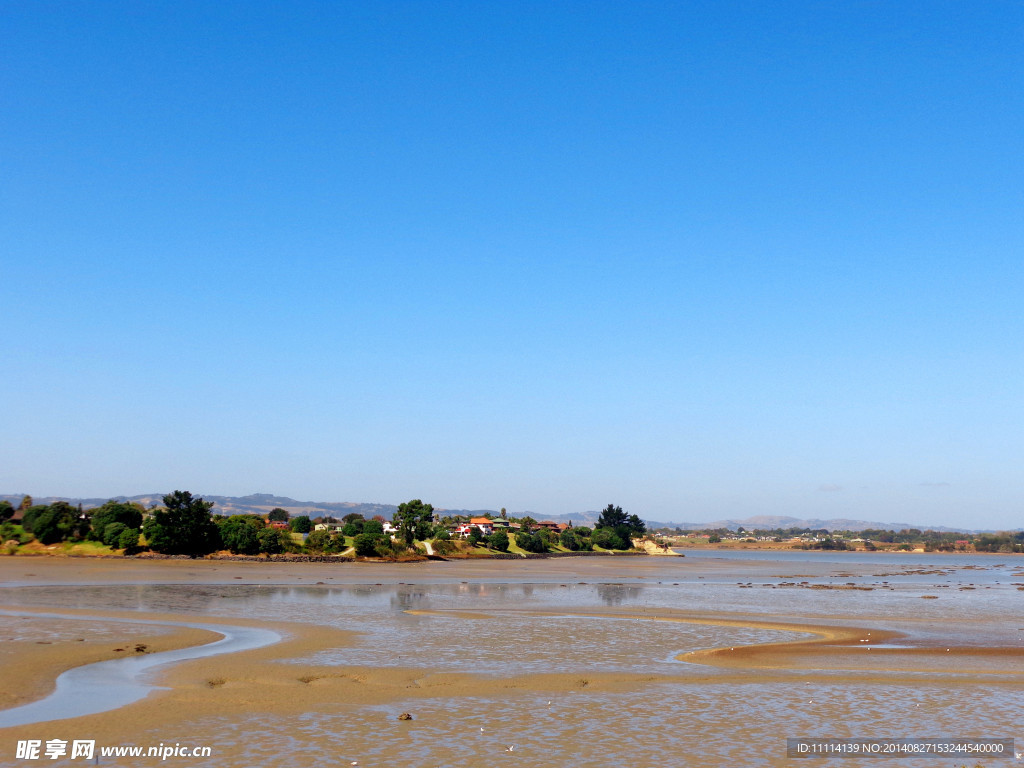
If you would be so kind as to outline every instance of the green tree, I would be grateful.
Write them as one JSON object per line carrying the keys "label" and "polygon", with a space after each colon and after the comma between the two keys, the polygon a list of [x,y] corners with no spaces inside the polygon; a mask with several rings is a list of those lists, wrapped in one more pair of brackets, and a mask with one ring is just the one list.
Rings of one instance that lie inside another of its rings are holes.
{"label": "green tree", "polygon": [[139,539],[139,529],[125,528],[118,537],[117,548],[124,549],[126,554],[131,554],[137,551]]}
{"label": "green tree", "polygon": [[211,516],[213,502],[206,502],[201,498],[194,498],[190,492],[175,491],[163,497],[164,507],[155,510],[152,517],[146,521],[143,531],[152,550],[167,554],[185,554],[193,557],[207,554],[217,549],[220,544],[219,531]]}
{"label": "green tree", "polygon": [[[623,511],[621,507],[610,504],[602,512],[596,526],[598,530],[609,530],[625,545],[621,547],[605,547],[616,549],[627,549],[631,547],[631,539],[643,535],[646,531],[646,524],[636,515],[630,515]],[[598,540],[594,539],[595,544],[604,547]],[[602,536],[603,540],[608,541],[606,537]]]}
{"label": "green tree", "polygon": [[260,542],[259,535],[265,528],[262,519],[253,515],[233,515],[226,518],[220,518],[217,522],[222,545],[235,554],[254,555],[260,552]]}
{"label": "green tree", "polygon": [[121,534],[126,530],[128,530],[128,526],[121,522],[114,522],[109,524],[103,529],[102,542],[108,546],[116,548]]}
{"label": "green tree", "polygon": [[547,551],[547,541],[540,531],[534,534],[526,532],[521,532],[516,534],[516,545],[527,552],[536,553],[542,553]]}
{"label": "green tree", "polygon": [[309,551],[315,553],[322,553],[328,544],[330,537],[329,531],[324,530],[320,530],[311,532],[305,541],[305,548]]}
{"label": "green tree", "polygon": [[0,500],[0,524],[12,518],[14,513],[14,508],[8,500]]}
{"label": "green tree", "polygon": [[19,505],[18,510],[23,512],[33,506],[34,506],[33,498],[29,495],[24,495]]}
{"label": "green tree", "polygon": [[595,530],[591,538],[594,545],[604,549],[615,550],[624,550],[630,548],[630,543],[624,540],[616,533],[614,529],[601,527]]}
{"label": "green tree", "polygon": [[258,532],[258,552],[265,554],[278,554],[284,551],[284,546],[281,537],[284,532],[271,527],[267,527]]}
{"label": "green tree", "polygon": [[561,545],[571,551],[578,551],[582,548],[582,544],[579,538],[573,530],[566,530],[562,531],[559,537]]}
{"label": "green tree", "polygon": [[289,526],[291,530],[297,533],[303,533],[308,534],[312,529],[312,522],[308,516],[302,515],[291,519]]}
{"label": "green tree", "polygon": [[95,540],[105,540],[105,533],[108,526],[115,522],[121,523],[127,528],[140,528],[143,521],[143,514],[139,509],[129,504],[111,500],[90,511],[90,518],[91,530],[89,537]]}
{"label": "green tree", "polygon": [[[309,552],[319,554],[333,554],[341,552],[348,548],[344,536],[324,530],[310,532],[305,543],[305,549]],[[286,550],[289,545],[285,545]]]}
{"label": "green tree", "polygon": [[619,526],[626,525],[628,521],[628,516],[620,506],[609,504],[601,513],[596,526],[598,528],[615,528]]}
{"label": "green tree", "polygon": [[493,548],[501,552],[507,552],[510,544],[508,536],[504,531],[497,531],[497,532],[490,534],[487,538],[488,545]]}
{"label": "green tree", "polygon": [[398,539],[404,543],[407,548],[411,548],[415,539],[428,537],[433,514],[433,507],[429,504],[425,504],[419,499],[415,499],[399,505],[393,517],[393,523],[398,527]]}
{"label": "green tree", "polygon": [[283,509],[278,507],[271,510],[266,519],[270,522],[283,522],[287,523],[289,520],[289,513]]}
{"label": "green tree", "polygon": [[21,524],[26,531],[34,532],[35,520],[44,512],[50,508],[46,505],[33,505],[23,510],[19,509],[23,515]]}
{"label": "green tree", "polygon": [[346,536],[350,537],[354,537],[364,532],[364,528],[368,521],[365,521],[361,516],[345,523],[342,529],[342,533]]}
{"label": "green tree", "polygon": [[65,502],[59,501],[51,505],[39,505],[30,507],[24,512],[23,527],[32,532],[39,541],[44,544],[52,544],[72,538],[81,538],[85,531],[85,521],[81,521],[78,511]]}
{"label": "green tree", "polygon": [[356,556],[367,557],[377,556],[378,552],[377,548],[379,543],[383,541],[384,537],[378,534],[363,533],[353,538],[353,544]]}
{"label": "green tree", "polygon": [[362,528],[359,532],[362,533],[367,533],[377,535],[383,535],[384,533],[383,522],[375,519],[363,521]]}

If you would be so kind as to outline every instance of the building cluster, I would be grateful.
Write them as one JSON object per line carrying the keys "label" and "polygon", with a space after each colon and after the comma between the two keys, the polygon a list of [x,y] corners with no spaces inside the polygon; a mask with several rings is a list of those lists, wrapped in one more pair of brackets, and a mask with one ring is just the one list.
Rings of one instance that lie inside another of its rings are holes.
{"label": "building cluster", "polygon": [[[449,528],[452,536],[466,538],[470,536],[474,529],[484,536],[501,531],[507,534],[519,533],[524,531],[524,526],[519,523],[510,522],[503,519],[493,519],[485,517],[475,517],[466,522],[457,524]],[[571,520],[568,524],[548,520],[538,522],[525,526],[526,531],[531,533],[541,530],[550,530],[557,534],[572,528]]]}
{"label": "building cluster", "polygon": [[[493,519],[485,517],[473,517],[467,521],[455,522],[445,525],[453,538],[469,538],[475,529],[481,536],[487,536],[500,531],[510,535],[524,531],[532,533],[541,530],[550,530],[556,534],[560,533],[573,527],[571,521],[567,524],[548,520],[541,521],[526,525],[502,519]],[[344,527],[344,523],[338,522],[319,522],[312,527],[314,531],[341,531]],[[383,533],[390,535],[397,534],[398,528],[391,522],[383,522]],[[441,524],[440,520],[435,519],[435,524]]]}

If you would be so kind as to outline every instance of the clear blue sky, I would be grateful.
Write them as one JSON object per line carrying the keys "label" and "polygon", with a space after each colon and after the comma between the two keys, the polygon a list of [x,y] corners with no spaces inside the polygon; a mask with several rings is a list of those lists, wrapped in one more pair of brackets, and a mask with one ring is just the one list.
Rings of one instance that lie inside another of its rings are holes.
{"label": "clear blue sky", "polygon": [[1024,5],[1019,2],[921,2],[443,3],[22,2],[0,5],[0,283],[2,287],[0,493],[99,496],[185,489],[208,494],[276,493],[301,499],[400,502],[416,496],[440,506],[565,514],[616,503],[648,519],[690,521],[768,514],[989,527],[1024,526]]}

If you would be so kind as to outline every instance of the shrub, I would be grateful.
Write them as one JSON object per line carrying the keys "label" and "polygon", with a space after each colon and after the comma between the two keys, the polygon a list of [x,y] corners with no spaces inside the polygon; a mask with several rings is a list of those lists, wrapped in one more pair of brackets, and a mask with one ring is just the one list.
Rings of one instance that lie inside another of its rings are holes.
{"label": "shrub", "polygon": [[263,530],[274,530],[272,529],[264,529],[262,520],[249,515],[234,515],[227,518],[218,520],[220,535],[223,544],[231,553],[250,555],[257,554],[260,550],[260,535]]}
{"label": "shrub", "polygon": [[440,555],[447,555],[455,552],[457,548],[453,542],[449,539],[434,538],[431,543],[435,554]]}
{"label": "shrub", "polygon": [[330,554],[336,554],[345,551],[348,547],[346,538],[342,533],[334,532],[328,536],[327,541],[324,548],[324,552]]}
{"label": "shrub", "polygon": [[493,548],[501,552],[507,552],[510,544],[509,539],[506,533],[502,531],[498,531],[489,535],[487,538],[488,545]]}
{"label": "shrub", "polygon": [[90,511],[90,521],[92,529],[89,534],[89,538],[106,543],[106,530],[109,525],[116,522],[124,524],[125,528],[139,529],[142,525],[143,519],[142,510],[132,505],[113,501],[109,501],[101,506]]}
{"label": "shrub", "polygon": [[129,530],[128,526],[121,522],[114,522],[109,524],[103,529],[102,536],[102,542],[106,545],[116,549],[120,536],[125,530]]}
{"label": "shrub", "polygon": [[407,553],[410,547],[407,547],[403,541],[383,535],[377,536],[375,547],[377,555],[383,558],[388,558],[397,557]]}
{"label": "shrub", "polygon": [[17,545],[28,543],[34,538],[33,534],[26,531],[22,526],[8,521],[0,523],[0,541],[8,542],[15,541]]}
{"label": "shrub", "polygon": [[383,537],[377,534],[363,533],[354,537],[353,544],[356,556],[365,557],[372,557],[378,555],[378,544],[382,541]]}
{"label": "shrub", "polygon": [[521,548],[527,552],[536,553],[542,553],[547,551],[547,542],[545,537],[539,532],[535,534],[521,532],[516,535],[516,544]]}
{"label": "shrub", "polygon": [[320,530],[310,533],[305,542],[305,548],[309,551],[315,553],[322,553],[329,542],[329,533],[324,530]]}
{"label": "shrub", "polygon": [[282,552],[284,548],[281,539],[281,531],[273,528],[265,528],[258,533],[258,542],[259,552],[265,554],[278,554]]}
{"label": "shrub", "polygon": [[303,515],[292,518],[289,524],[290,530],[297,533],[309,533],[312,529],[312,522],[308,516]]}
{"label": "shrub", "polygon": [[581,549],[581,543],[577,535],[572,530],[566,530],[561,533],[559,538],[562,546],[571,551],[577,551]]}
{"label": "shrub", "polygon": [[630,547],[614,530],[606,528],[600,528],[595,530],[591,538],[594,545],[604,549],[615,550],[624,550]]}
{"label": "shrub", "polygon": [[133,528],[125,528],[120,534],[117,541],[117,548],[125,550],[125,554],[133,554],[138,548],[139,538],[140,534],[139,529]]}
{"label": "shrub", "polygon": [[25,511],[22,524],[26,529],[31,531],[42,544],[51,544],[73,538],[80,538],[80,533],[84,535],[87,524],[78,519],[78,514],[75,509],[65,502],[58,501],[49,506],[34,506]]}

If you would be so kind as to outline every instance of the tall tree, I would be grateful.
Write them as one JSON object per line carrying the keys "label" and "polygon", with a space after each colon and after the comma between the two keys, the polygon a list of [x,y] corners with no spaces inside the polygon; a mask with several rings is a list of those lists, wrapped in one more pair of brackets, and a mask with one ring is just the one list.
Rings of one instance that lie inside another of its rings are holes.
{"label": "tall tree", "polygon": [[596,525],[597,528],[614,528],[628,524],[628,517],[621,507],[609,504],[602,512]]}
{"label": "tall tree", "polygon": [[153,515],[145,524],[143,530],[147,541],[153,550],[166,554],[205,555],[217,549],[220,543],[218,529],[211,516],[212,502],[206,502],[201,498],[194,498],[190,492],[176,491],[163,497],[164,508],[155,510]]}
{"label": "tall tree", "polygon": [[[631,541],[633,537],[641,536],[646,530],[646,525],[636,514],[630,515],[623,511],[620,506],[610,504],[602,511],[596,526],[594,543],[604,548],[613,549],[627,549],[632,546]],[[615,534],[611,538],[610,534]],[[602,533],[598,536],[598,532]]]}
{"label": "tall tree", "polygon": [[399,505],[392,521],[398,526],[398,538],[404,542],[407,547],[412,547],[415,538],[425,538],[429,536],[433,512],[432,505],[423,503],[420,499],[415,499]]}
{"label": "tall tree", "polygon": [[277,507],[270,511],[267,518],[269,522],[288,522],[289,518],[289,513],[284,509]]}

